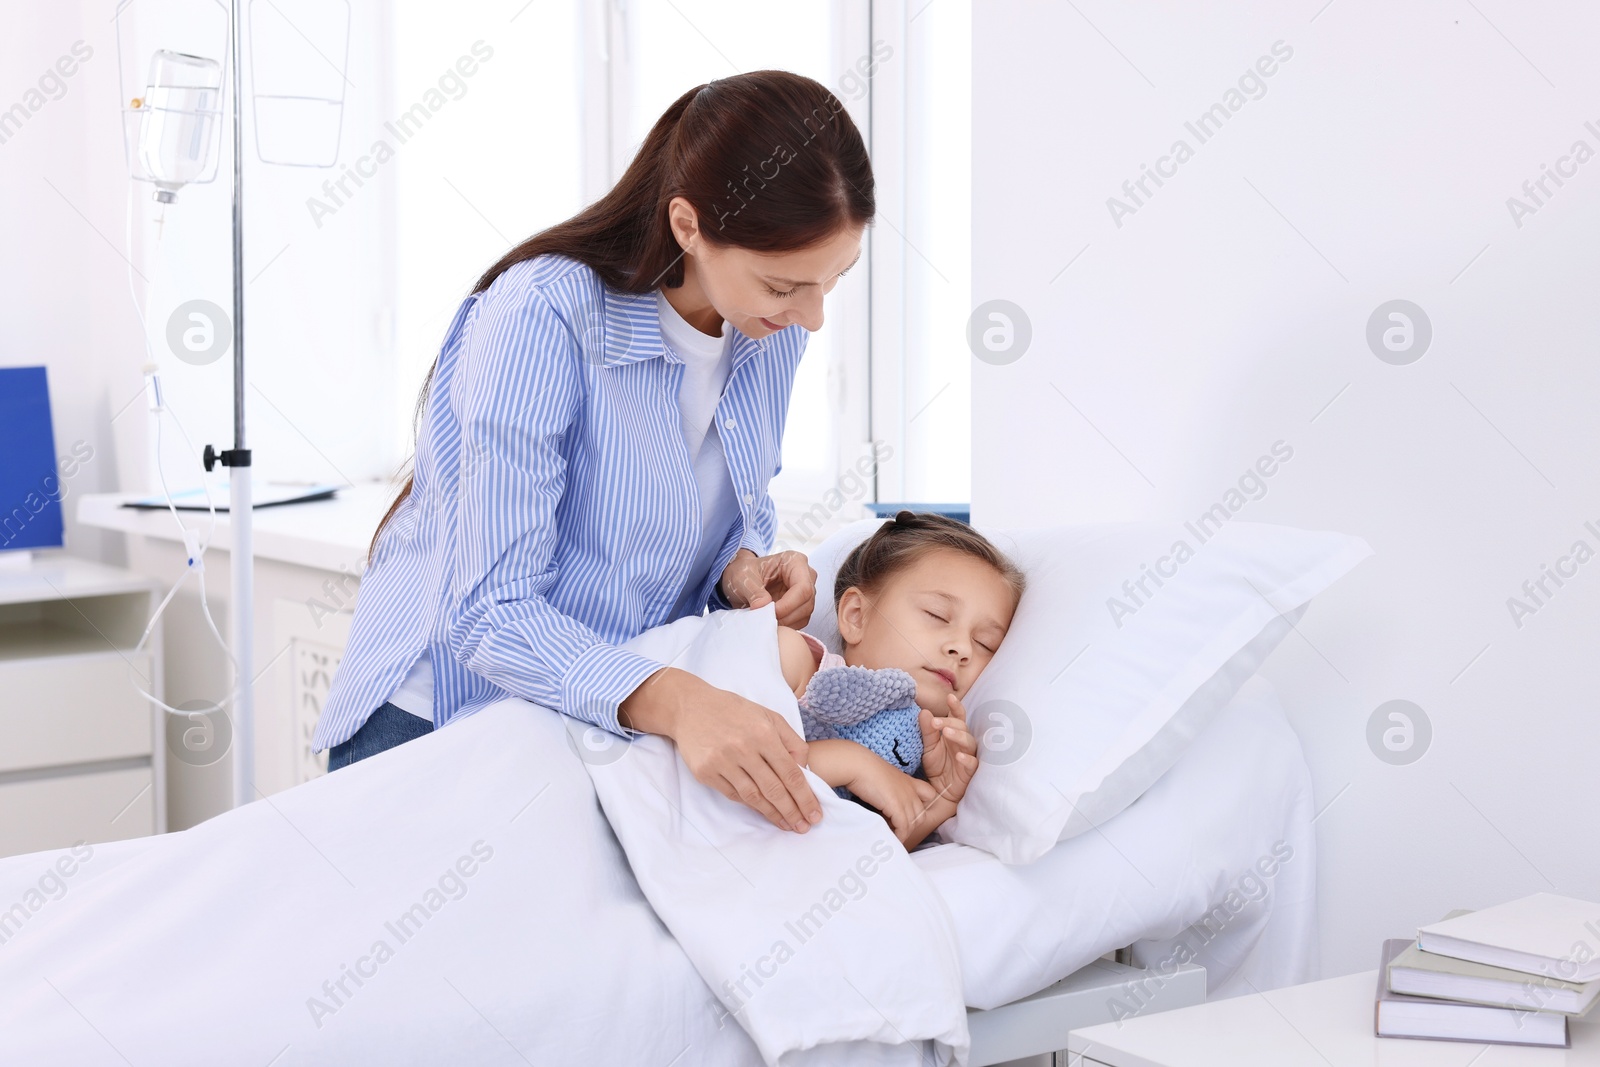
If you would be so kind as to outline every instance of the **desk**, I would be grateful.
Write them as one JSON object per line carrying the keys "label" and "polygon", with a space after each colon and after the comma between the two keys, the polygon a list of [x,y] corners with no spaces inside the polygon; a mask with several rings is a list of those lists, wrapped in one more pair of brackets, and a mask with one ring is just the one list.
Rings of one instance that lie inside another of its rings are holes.
{"label": "desk", "polygon": [[[272,560],[308,568],[336,572],[363,558],[377,523],[393,498],[397,488],[386,483],[371,482],[340,489],[333,499],[260,508],[253,510],[254,553],[257,560]],[[122,503],[149,495],[140,493],[87,494],[78,501],[77,521],[91,526],[175,542],[180,538],[169,511],[125,508]],[[227,550],[232,544],[230,515],[219,511],[213,548]],[[179,512],[187,526],[203,534],[211,521],[208,512]]]}
{"label": "desk", "polygon": [[[368,542],[398,487],[373,481],[341,489],[333,499],[260,508],[253,512],[255,572],[255,777],[258,789],[267,796],[321,773],[326,759],[310,754],[310,732],[347,639]],[[201,614],[197,583],[191,578],[163,615],[165,635],[164,678],[170,704],[219,701],[229,690],[228,665]],[[126,534],[127,567],[156,581],[163,595],[184,572],[185,558],[180,534],[169,511],[123,508],[123,502],[146,494],[87,494],[78,501],[77,519],[83,524]],[[231,771],[227,758],[207,762],[168,760],[167,813],[171,829],[185,829],[230,807]],[[218,512],[215,535],[203,561],[207,598],[219,630],[227,638],[231,528],[230,515]],[[179,512],[185,526],[204,536],[212,520],[205,512]]]}

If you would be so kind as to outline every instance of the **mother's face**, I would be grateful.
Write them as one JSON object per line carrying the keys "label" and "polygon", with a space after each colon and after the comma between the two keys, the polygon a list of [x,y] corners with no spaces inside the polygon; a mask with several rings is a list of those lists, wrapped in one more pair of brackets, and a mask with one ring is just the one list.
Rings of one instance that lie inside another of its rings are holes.
{"label": "mother's face", "polygon": [[678,196],[668,205],[674,231],[685,250],[686,270],[720,316],[749,337],[761,338],[795,323],[812,333],[823,327],[823,297],[832,290],[839,277],[859,259],[864,227],[849,228],[807,249],[782,253],[763,253],[730,246],[715,246],[699,233],[697,214],[687,201]]}

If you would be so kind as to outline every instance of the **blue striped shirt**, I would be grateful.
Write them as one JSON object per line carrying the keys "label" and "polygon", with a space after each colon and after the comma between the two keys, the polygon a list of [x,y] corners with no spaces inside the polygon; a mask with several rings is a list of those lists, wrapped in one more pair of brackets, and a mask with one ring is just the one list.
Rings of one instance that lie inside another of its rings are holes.
{"label": "blue striped shirt", "polygon": [[[550,254],[511,267],[484,292],[466,298],[447,331],[430,388],[415,457],[413,489],[381,533],[362,578],[351,634],[312,740],[316,751],[344,742],[389,698],[425,646],[434,660],[433,721],[436,727],[512,694],[622,734],[617,705],[662,664],[617,647],[646,629],[672,620],[699,547],[702,515],[677,401],[685,364],[662,343],[656,295],[619,293],[581,262]],[[728,606],[715,588],[722,572],[741,546],[765,555],[774,538],[774,508],[767,485],[780,468],[781,441],[793,379],[810,334],[796,324],[760,340],[735,331],[728,382],[714,414],[740,510],[688,611]]]}

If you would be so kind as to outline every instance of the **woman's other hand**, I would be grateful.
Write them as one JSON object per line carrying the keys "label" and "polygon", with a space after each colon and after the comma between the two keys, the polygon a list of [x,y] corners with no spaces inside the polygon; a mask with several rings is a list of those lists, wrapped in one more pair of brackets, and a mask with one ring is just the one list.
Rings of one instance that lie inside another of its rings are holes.
{"label": "woman's other hand", "polygon": [[619,721],[629,728],[671,737],[687,767],[698,781],[752,808],[777,827],[803,833],[822,818],[821,806],[801,769],[807,758],[807,744],[779,714],[736,694],[717,688],[684,670],[668,667],[651,676],[619,705]]}
{"label": "woman's other hand", "polygon": [[781,625],[799,629],[809,622],[815,603],[817,572],[810,566],[806,556],[798,551],[786,551],[758,557],[749,549],[741,548],[725,569],[718,584],[723,596],[733,608],[757,608],[775,600],[777,621]]}

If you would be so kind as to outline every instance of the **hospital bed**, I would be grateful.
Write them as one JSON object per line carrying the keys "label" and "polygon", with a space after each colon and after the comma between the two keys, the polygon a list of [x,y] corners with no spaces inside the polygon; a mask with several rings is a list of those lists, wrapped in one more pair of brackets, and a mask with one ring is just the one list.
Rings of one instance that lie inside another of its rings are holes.
{"label": "hospital bed", "polygon": [[[9,1062],[257,1064],[382,1063],[752,1065],[761,1059],[645,900],[554,714],[509,700],[377,757],[173,834],[0,860],[0,1002],[0,1058]],[[1162,779],[1122,813],[1020,868],[961,844],[931,844],[911,854],[947,905],[957,940],[976,1065],[1063,1047],[1065,1017],[1037,995],[1060,982],[1060,1002],[1112,953],[1145,973],[1104,996],[1104,1020],[1152,1010],[1191,993],[1201,967],[1210,998],[1306,981],[1314,973],[1314,857],[1310,774],[1273,689],[1259,677],[1247,683]],[[382,940],[392,951],[363,954]]]}

